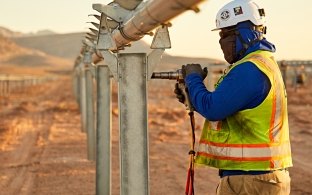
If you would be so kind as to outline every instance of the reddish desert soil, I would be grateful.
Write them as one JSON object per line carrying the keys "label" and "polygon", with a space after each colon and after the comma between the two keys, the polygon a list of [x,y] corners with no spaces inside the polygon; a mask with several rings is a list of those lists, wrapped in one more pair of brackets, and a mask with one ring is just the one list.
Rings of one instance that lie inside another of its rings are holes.
{"label": "reddish desert soil", "polygon": [[[7,195],[66,195],[79,194],[84,195],[95,194],[95,163],[87,160],[86,134],[81,132],[80,117],[78,106],[72,93],[72,84],[70,76],[60,76],[57,80],[35,86],[29,87],[23,92],[16,92],[7,97],[1,97],[0,102],[0,194]],[[182,195],[184,191],[188,162],[189,138],[189,121],[183,105],[176,101],[173,94],[174,81],[150,81],[149,86],[149,146],[150,168],[150,195]],[[312,87],[299,88],[296,93],[290,86],[288,90],[289,104],[289,113],[294,167],[290,169],[292,180],[292,194],[312,194],[312,166],[311,162],[312,132]],[[196,194],[214,194],[219,179],[215,169],[199,167],[196,170]],[[118,120],[116,93],[114,93],[113,108],[113,172],[112,195],[119,195],[119,187]],[[198,138],[203,119],[200,115],[196,114],[196,133]]]}

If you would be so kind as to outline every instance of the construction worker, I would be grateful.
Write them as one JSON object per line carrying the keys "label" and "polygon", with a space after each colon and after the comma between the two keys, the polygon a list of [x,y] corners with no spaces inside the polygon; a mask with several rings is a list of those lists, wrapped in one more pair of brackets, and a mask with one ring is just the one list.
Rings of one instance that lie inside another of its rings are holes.
{"label": "construction worker", "polygon": [[[290,194],[290,177],[287,168],[292,166],[291,150],[290,146],[286,91],[279,68],[273,56],[276,47],[263,36],[266,32],[265,21],[265,11],[252,0],[234,0],[223,6],[217,14],[215,30],[219,30],[220,38],[219,42],[225,59],[230,65],[226,72],[217,83],[214,91],[208,91],[203,83],[206,73],[199,64],[189,64],[182,66],[182,71],[191,102],[197,112],[206,118],[199,142],[199,146],[196,155],[195,163],[205,165],[219,169],[220,182],[217,188],[217,194],[227,195],[242,194],[273,194]],[[184,102],[185,98],[181,93],[181,89],[177,85],[175,91],[178,100]]]}

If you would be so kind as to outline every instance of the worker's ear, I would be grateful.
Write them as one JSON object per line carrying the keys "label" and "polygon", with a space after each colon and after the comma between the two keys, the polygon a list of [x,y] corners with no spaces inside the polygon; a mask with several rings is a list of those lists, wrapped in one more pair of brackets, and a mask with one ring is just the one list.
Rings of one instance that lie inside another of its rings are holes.
{"label": "worker's ear", "polygon": [[263,29],[263,34],[266,34],[267,32],[267,27],[265,25]]}
{"label": "worker's ear", "polygon": [[254,30],[255,30],[264,34],[266,34],[267,30],[267,27],[262,25],[260,26],[255,26]]}

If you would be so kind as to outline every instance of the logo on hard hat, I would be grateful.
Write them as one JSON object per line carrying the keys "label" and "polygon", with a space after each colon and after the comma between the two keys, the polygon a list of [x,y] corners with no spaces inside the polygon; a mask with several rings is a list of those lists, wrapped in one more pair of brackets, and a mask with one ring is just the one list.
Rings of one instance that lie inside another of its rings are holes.
{"label": "logo on hard hat", "polygon": [[235,6],[234,11],[235,16],[242,14],[243,14],[243,11],[241,6],[237,7],[236,8]]}
{"label": "logo on hard hat", "polygon": [[222,20],[228,20],[230,17],[230,11],[229,10],[225,10],[221,12],[220,16]]}

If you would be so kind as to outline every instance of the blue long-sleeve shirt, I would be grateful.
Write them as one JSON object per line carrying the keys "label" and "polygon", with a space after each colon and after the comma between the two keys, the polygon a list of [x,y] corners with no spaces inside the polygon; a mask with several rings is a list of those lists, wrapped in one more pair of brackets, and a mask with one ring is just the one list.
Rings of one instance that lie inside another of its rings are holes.
{"label": "blue long-sleeve shirt", "polygon": [[189,93],[191,101],[197,112],[198,112],[206,118],[213,121],[221,120],[241,110],[253,108],[260,104],[266,97],[271,87],[270,82],[266,75],[262,72],[251,62],[246,62],[233,68],[224,79],[214,92],[208,91],[202,81],[201,76],[195,73],[188,75],[185,80]]}
{"label": "blue long-sleeve shirt", "polygon": [[[197,111],[206,118],[212,121],[221,120],[239,111],[256,107],[265,99],[271,87],[270,81],[264,73],[254,64],[250,62],[245,62],[232,69],[217,88],[215,91],[211,92],[207,90],[203,83],[200,75],[195,73],[189,75],[184,79],[189,92],[191,102]],[[251,45],[240,59],[252,52],[259,50],[263,50],[273,52],[275,52],[275,46],[264,38]],[[249,28],[247,23],[242,23],[238,28],[242,38],[245,42],[249,43],[260,37],[260,33]],[[238,53],[242,48],[241,42],[237,38],[237,44],[236,48]]]}

